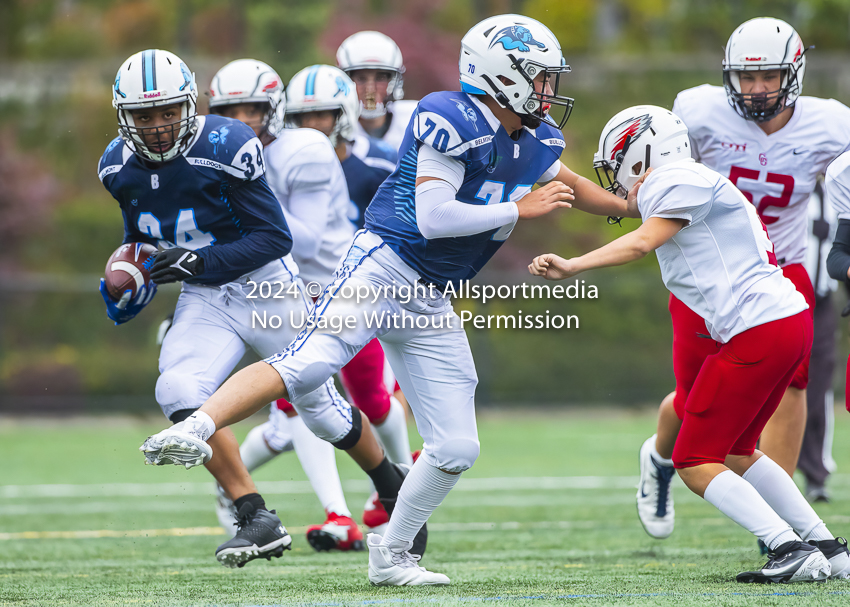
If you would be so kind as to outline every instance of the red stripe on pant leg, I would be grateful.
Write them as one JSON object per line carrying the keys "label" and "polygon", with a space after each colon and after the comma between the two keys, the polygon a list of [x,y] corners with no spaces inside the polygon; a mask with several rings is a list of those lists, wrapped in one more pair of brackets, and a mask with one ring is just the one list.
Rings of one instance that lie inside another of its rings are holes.
{"label": "red stripe on pant leg", "polygon": [[709,337],[700,337],[700,335],[708,335],[708,331],[704,319],[694,312],[685,304],[671,294],[668,306],[671,316],[673,328],[673,365],[676,382],[676,395],[674,401],[674,408],[679,419],[683,419],[685,411],[685,403],[701,368],[706,358],[718,352],[719,344]]}
{"label": "red stripe on pant leg", "polygon": [[349,397],[352,401],[370,421],[381,420],[390,410],[390,395],[387,390],[384,380],[385,355],[377,339],[373,339],[346,365],[341,370],[340,375],[342,382]]}
{"label": "red stripe on pant leg", "polygon": [[686,403],[684,420],[673,451],[674,465],[679,469],[708,463],[723,463],[733,448],[744,452],[752,441],[752,446],[778,403],[773,401],[784,392],[801,360],[811,352],[812,324],[809,313],[802,312],[794,316],[758,326],[737,335],[720,347],[718,353],[707,358],[700,371]]}

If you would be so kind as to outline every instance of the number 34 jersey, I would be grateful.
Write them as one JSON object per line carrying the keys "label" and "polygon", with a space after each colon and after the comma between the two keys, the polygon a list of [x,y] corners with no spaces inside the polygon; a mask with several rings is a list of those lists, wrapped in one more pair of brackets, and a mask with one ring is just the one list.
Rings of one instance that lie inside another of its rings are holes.
{"label": "number 34 jersey", "polygon": [[426,281],[442,287],[475,276],[509,236],[513,225],[467,236],[426,239],[417,227],[415,190],[419,151],[422,146],[428,146],[463,164],[464,176],[456,200],[471,205],[492,205],[521,199],[559,158],[565,145],[561,132],[553,126],[542,124],[535,130],[523,128],[512,138],[486,106],[465,92],[438,92],[422,99],[407,128],[399,154],[399,162],[394,171],[380,187],[367,210],[365,228],[377,234],[411,267]]}
{"label": "number 34 jersey", "polygon": [[120,203],[125,225],[124,242],[145,242],[194,250],[204,259],[204,273],[185,282],[215,286],[230,282],[275,260],[281,259],[282,269],[297,274],[297,268],[289,255],[292,239],[280,206],[265,179],[262,145],[248,126],[232,119],[212,115],[198,117],[197,133],[185,152],[166,163],[153,163],[142,159],[119,137],[109,144],[99,164],[99,177],[108,191]]}
{"label": "number 34 jersey", "polygon": [[808,200],[815,187],[818,175],[850,144],[850,109],[836,100],[802,96],[795,103],[792,117],[782,129],[770,135],[765,134],[758,125],[739,116],[729,103],[723,87],[704,85],[679,93],[672,111],[686,123],[693,146],[695,159],[725,176],[754,204],[774,243],[778,262],[782,266],[804,262],[808,230],[807,210]]}

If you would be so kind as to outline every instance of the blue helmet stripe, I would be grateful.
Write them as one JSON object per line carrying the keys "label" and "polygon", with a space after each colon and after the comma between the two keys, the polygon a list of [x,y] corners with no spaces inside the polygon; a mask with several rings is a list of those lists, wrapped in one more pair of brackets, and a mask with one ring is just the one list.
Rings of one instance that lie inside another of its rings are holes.
{"label": "blue helmet stripe", "polygon": [[155,50],[145,50],[142,55],[142,68],[145,92],[156,90],[155,57]]}
{"label": "blue helmet stripe", "polygon": [[315,81],[317,74],[319,70],[319,65],[315,65],[310,68],[310,72],[308,74],[306,82],[305,95],[308,96],[313,96],[315,93]]}

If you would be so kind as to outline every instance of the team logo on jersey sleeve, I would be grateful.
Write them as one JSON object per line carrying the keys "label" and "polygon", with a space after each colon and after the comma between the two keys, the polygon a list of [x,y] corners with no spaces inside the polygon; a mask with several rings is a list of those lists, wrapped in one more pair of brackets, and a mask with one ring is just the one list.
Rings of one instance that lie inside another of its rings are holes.
{"label": "team logo on jersey sleeve", "polygon": [[227,136],[229,132],[229,128],[227,126],[223,126],[217,131],[212,131],[209,135],[209,141],[213,146],[213,154],[217,156],[218,150],[219,145],[225,146],[227,140]]}
{"label": "team logo on jersey sleeve", "polygon": [[531,31],[524,27],[519,25],[515,25],[506,27],[498,32],[494,40],[490,45],[489,49],[497,44],[501,43],[505,50],[517,50],[521,52],[526,52],[530,51],[530,45],[534,45],[542,49],[546,50],[546,46],[542,43],[534,39]]}
{"label": "team logo on jersey sleeve", "polygon": [[458,100],[454,100],[457,107],[461,114],[467,122],[471,122],[473,127],[476,132],[478,132],[477,123],[477,115],[475,110],[462,101]]}

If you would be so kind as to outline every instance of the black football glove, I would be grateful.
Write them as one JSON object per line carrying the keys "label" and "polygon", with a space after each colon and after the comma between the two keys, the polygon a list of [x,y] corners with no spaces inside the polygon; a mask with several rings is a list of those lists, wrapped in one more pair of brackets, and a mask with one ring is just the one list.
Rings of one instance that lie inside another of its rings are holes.
{"label": "black football glove", "polygon": [[204,261],[197,253],[181,248],[173,248],[160,251],[156,256],[150,274],[152,281],[157,284],[164,284],[181,281],[202,274],[204,270]]}

